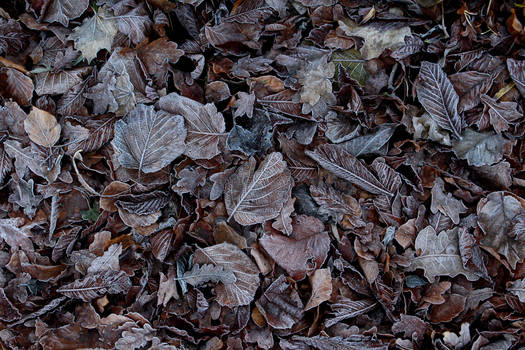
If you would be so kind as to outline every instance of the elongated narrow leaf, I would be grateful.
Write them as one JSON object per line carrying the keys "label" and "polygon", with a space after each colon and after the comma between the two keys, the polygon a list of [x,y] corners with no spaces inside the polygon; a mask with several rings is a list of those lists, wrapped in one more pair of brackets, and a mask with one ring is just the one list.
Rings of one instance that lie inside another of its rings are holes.
{"label": "elongated narrow leaf", "polygon": [[131,286],[131,281],[124,271],[116,273],[108,269],[104,274],[89,275],[83,279],[75,281],[60,288],[56,291],[72,298],[80,299],[86,302],[88,302],[95,298],[107,293],[112,294],[118,294],[127,291]]}
{"label": "elongated narrow leaf", "polygon": [[359,160],[339,146],[337,145],[326,144],[321,146],[317,147],[315,151],[306,151],[305,153],[316,161],[324,168],[336,175],[356,185],[373,194],[384,194],[390,196],[395,195],[387,189]]}
{"label": "elongated narrow leaf", "polygon": [[121,165],[127,168],[134,169],[147,173],[155,172],[161,169],[183,153],[185,148],[184,143],[186,133],[182,116],[172,115],[163,111],[155,112],[153,106],[138,105],[129,115],[115,123],[115,135],[112,143],[115,149],[120,152],[119,161]]}
{"label": "elongated narrow leaf", "polygon": [[236,278],[234,273],[229,270],[225,270],[223,266],[216,266],[212,264],[205,264],[200,266],[197,264],[195,264],[190,271],[185,272],[183,276],[179,279],[183,279],[187,283],[193,286],[197,286],[203,284],[207,282],[212,282],[216,283],[221,282],[225,284],[230,284],[236,282]]}
{"label": "elongated narrow leaf", "polygon": [[174,114],[182,115],[185,119],[187,131],[186,146],[186,150],[184,154],[193,159],[210,159],[219,153],[218,145],[221,137],[225,137],[225,123],[222,115],[213,104],[208,104],[204,105],[189,98],[173,93],[159,99],[159,107],[164,110]]}
{"label": "elongated narrow leaf", "polygon": [[227,181],[225,187],[225,204],[230,219],[233,217],[240,225],[250,225],[260,223],[278,216],[283,205],[289,198],[292,185],[290,173],[282,157],[281,153],[275,152],[270,154],[260,163],[259,168],[255,172],[256,160],[252,157],[237,170]]}
{"label": "elongated narrow leaf", "polygon": [[448,78],[439,65],[424,61],[421,65],[419,76],[420,83],[417,89],[417,96],[419,101],[425,109],[438,124],[441,127],[452,132],[456,138],[461,139],[461,135],[463,124],[462,120],[458,113],[458,109],[459,97]]}
{"label": "elongated narrow leaf", "polygon": [[372,299],[357,300],[353,300],[343,297],[339,297],[335,303],[331,304],[331,308],[333,313],[335,317],[330,319],[326,321],[326,326],[329,327],[346,319],[353,318],[366,313],[376,307],[378,303]]}

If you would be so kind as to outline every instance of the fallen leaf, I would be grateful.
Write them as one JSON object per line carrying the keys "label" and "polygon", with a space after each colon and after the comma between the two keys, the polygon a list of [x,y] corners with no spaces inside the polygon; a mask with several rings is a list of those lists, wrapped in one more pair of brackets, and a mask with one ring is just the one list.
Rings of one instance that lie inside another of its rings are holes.
{"label": "fallen leaf", "polygon": [[329,300],[331,296],[332,290],[332,280],[329,269],[325,268],[316,270],[309,280],[312,286],[312,294],[306,305],[304,310],[306,311],[318,306],[325,301]]}
{"label": "fallen leaf", "polygon": [[60,139],[61,127],[54,116],[46,111],[33,107],[27,118],[24,121],[24,128],[32,141],[44,147],[51,147]]}
{"label": "fallen leaf", "polygon": [[455,141],[453,145],[454,153],[461,159],[466,159],[469,165],[478,166],[491,165],[501,160],[503,156],[503,149],[505,141],[501,135],[489,132],[483,133],[479,133],[471,129],[466,129],[462,140]]}

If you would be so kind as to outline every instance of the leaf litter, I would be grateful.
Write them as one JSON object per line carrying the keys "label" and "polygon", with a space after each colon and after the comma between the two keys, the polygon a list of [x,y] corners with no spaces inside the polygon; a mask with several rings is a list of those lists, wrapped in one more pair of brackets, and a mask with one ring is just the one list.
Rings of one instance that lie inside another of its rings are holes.
{"label": "leaf litter", "polygon": [[159,0],[11,0],[0,4],[0,173],[0,345],[6,349],[516,349],[524,348],[525,282],[525,175],[523,171],[525,122],[525,6],[519,2],[410,0],[395,2],[304,0],[175,1]]}

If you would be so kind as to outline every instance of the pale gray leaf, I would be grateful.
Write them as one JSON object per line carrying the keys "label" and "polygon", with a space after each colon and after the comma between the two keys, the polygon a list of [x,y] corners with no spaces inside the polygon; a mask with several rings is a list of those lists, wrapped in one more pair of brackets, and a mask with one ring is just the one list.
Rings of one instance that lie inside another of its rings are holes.
{"label": "pale gray leaf", "polygon": [[339,143],[350,140],[354,138],[359,135],[360,127],[355,121],[353,122],[347,118],[340,116],[333,112],[329,112],[325,117],[327,125],[327,128],[325,132],[325,136],[333,143]]}
{"label": "pale gray leaf", "polygon": [[507,286],[507,291],[509,291],[513,294],[517,296],[519,298],[520,302],[525,303],[525,278],[522,278],[524,279],[514,281]]}
{"label": "pale gray leaf", "polygon": [[395,130],[396,125],[392,124],[382,124],[371,133],[366,135],[353,138],[350,140],[341,144],[342,147],[347,151],[351,153],[356,157],[365,156],[375,154],[384,155],[388,150],[387,145]]}
{"label": "pale gray leaf", "polygon": [[118,160],[122,166],[132,169],[136,169],[140,172],[150,173],[158,171],[169,164],[183,153],[185,148],[184,141],[186,134],[183,118],[178,115],[172,115],[163,111],[155,111],[153,106],[148,106],[140,104],[129,114],[123,119],[115,123],[115,127],[114,138],[112,142],[114,148],[120,152]]}
{"label": "pale gray leaf", "polygon": [[461,159],[467,160],[468,164],[472,166],[476,166],[491,165],[500,161],[503,157],[504,139],[501,135],[490,132],[479,133],[471,129],[466,129],[463,138],[460,140],[456,140],[453,144],[454,153]]}
{"label": "pale gray leaf", "polygon": [[124,271],[116,272],[109,270],[102,274],[89,275],[84,278],[65,285],[58,289],[57,292],[61,293],[70,298],[80,299],[85,302],[89,302],[93,299],[97,298],[107,293],[110,294],[117,294],[127,292],[131,286],[131,281]]}
{"label": "pale gray leaf", "polygon": [[512,78],[521,94],[525,97],[525,60],[517,60],[510,58],[507,61],[507,67]]}
{"label": "pale gray leaf", "polygon": [[210,264],[206,264],[199,266],[198,264],[194,264],[191,270],[184,273],[182,277],[176,279],[183,279],[187,283],[195,287],[205,283],[210,282],[216,283],[221,282],[227,284],[235,283],[237,279],[236,278],[234,273],[229,270],[225,270],[223,266],[216,265]]}
{"label": "pale gray leaf", "polygon": [[325,327],[330,327],[342,321],[350,318],[354,318],[360,315],[364,314],[373,309],[379,304],[372,299],[354,300],[349,299],[341,296],[333,303],[330,306],[332,310],[332,313],[335,317],[326,320]]}
{"label": "pale gray leaf", "polygon": [[69,20],[71,20],[81,16],[83,12],[87,9],[89,2],[88,0],[52,0],[46,10],[42,20],[50,23],[54,22],[58,22],[67,27],[69,24]]}

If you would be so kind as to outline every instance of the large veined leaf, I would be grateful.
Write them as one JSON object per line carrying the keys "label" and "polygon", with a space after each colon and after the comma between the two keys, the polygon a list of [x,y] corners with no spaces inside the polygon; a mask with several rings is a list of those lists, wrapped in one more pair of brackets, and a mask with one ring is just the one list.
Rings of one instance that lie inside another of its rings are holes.
{"label": "large veined leaf", "polygon": [[215,287],[216,299],[219,304],[223,306],[233,307],[245,305],[249,305],[253,299],[256,291],[259,286],[259,270],[255,264],[250,260],[246,254],[235,245],[228,243],[223,243],[197,250],[194,255],[194,264],[212,264],[230,271],[235,275],[236,281],[233,283],[226,283],[221,282]]}
{"label": "large veined leaf", "polygon": [[23,106],[31,104],[31,100],[33,93],[34,87],[31,78],[27,76],[21,72],[15,69],[2,67],[4,68],[0,68],[0,77],[2,84],[0,87],[0,92],[3,97],[12,98],[19,104]]}
{"label": "large veined leaf", "polygon": [[216,106],[210,103],[205,105],[186,97],[181,96],[175,93],[172,93],[159,99],[159,107],[164,110],[174,114],[182,115],[186,123],[187,133],[186,144],[187,146],[184,154],[193,159],[210,159],[219,153],[218,145],[221,138],[224,137],[225,126],[224,119],[221,113],[217,111]]}
{"label": "large veined leaf", "polygon": [[461,139],[461,134],[463,125],[463,121],[458,113],[458,109],[459,97],[448,78],[439,65],[437,64],[424,61],[421,65],[419,76],[420,85],[417,88],[417,96],[419,101],[425,109],[437,123],[442,128],[452,132],[456,138]]}
{"label": "large veined leaf", "polygon": [[336,175],[356,185],[373,194],[384,194],[390,196],[394,194],[387,189],[360,161],[341,147],[337,145],[325,144],[316,148],[315,151],[306,151],[305,153],[316,161],[324,168]]}
{"label": "large veined leaf", "polygon": [[459,250],[458,231],[457,227],[447,231],[443,231],[438,235],[432,226],[428,226],[418,233],[415,243],[415,250],[420,251],[420,255],[411,259],[410,264],[407,268],[407,271],[413,271],[417,269],[423,269],[425,277],[432,283],[436,276],[447,276],[454,277],[462,273],[468,280],[474,281],[480,279],[476,274],[464,268]]}
{"label": "large veined leaf", "polygon": [[82,299],[85,303],[106,293],[113,294],[123,293],[131,288],[131,281],[124,271],[121,271],[117,273],[110,270],[108,270],[101,274],[89,275],[82,279],[77,280],[58,289],[57,292],[61,293],[71,298]]}
{"label": "large veined leaf", "polygon": [[105,49],[110,50],[115,36],[117,33],[117,26],[114,18],[107,8],[106,6],[102,6],[94,16],[89,18],[84,19],[83,24],[75,28],[69,39],[74,41],[76,49],[81,51],[83,56],[87,59],[88,63],[92,61],[96,56],[99,50]]}
{"label": "large veined leaf", "polygon": [[185,148],[184,141],[186,134],[183,118],[177,115],[172,115],[163,111],[155,111],[153,106],[148,106],[140,104],[123,119],[115,123],[115,127],[114,138],[112,142],[114,148],[120,152],[118,159],[122,166],[147,173],[155,172],[161,169],[183,153]]}
{"label": "large veined leaf", "polygon": [[278,216],[283,205],[289,198],[292,185],[291,177],[281,153],[275,152],[270,154],[260,163],[259,168],[255,172],[256,160],[252,157],[239,167],[235,173],[227,180],[225,187],[225,203],[227,211],[229,215],[229,219],[234,218],[240,225],[250,225],[260,223]]}
{"label": "large veined leaf", "polygon": [[503,153],[505,140],[501,135],[490,132],[479,133],[471,129],[466,129],[462,140],[457,140],[453,145],[454,153],[461,159],[467,160],[468,164],[475,166],[491,165],[501,160],[503,156]]}
{"label": "large veined leaf", "polygon": [[87,9],[89,2],[88,0],[52,0],[47,8],[45,13],[42,19],[46,22],[58,22],[67,27],[69,24],[69,20],[79,17]]}

